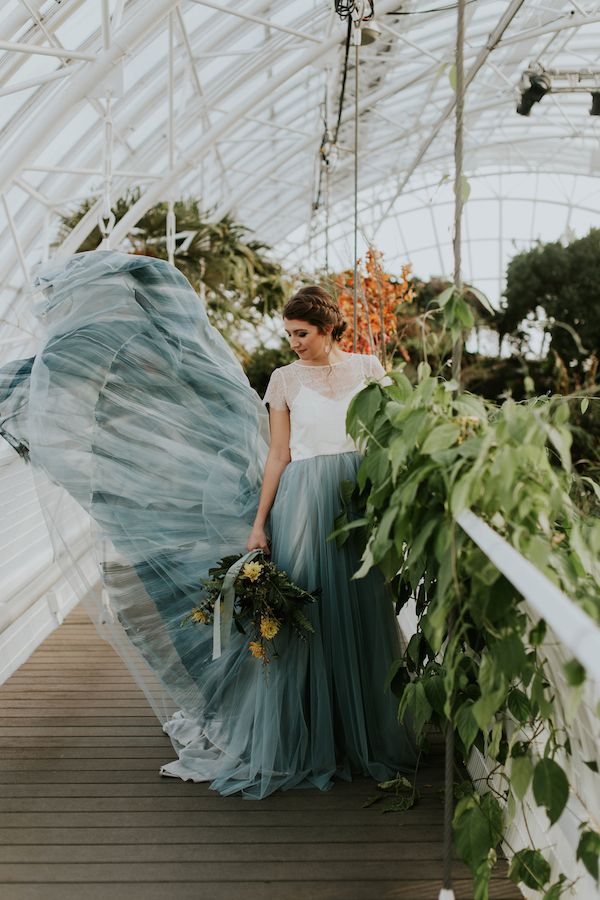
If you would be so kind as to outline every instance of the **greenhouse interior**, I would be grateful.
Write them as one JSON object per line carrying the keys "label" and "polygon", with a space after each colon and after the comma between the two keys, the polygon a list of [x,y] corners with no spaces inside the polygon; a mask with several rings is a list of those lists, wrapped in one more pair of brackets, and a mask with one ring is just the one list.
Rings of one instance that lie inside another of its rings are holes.
{"label": "greenhouse interior", "polygon": [[0,900],[385,900],[596,899],[600,892],[600,3],[582,0],[3,0],[0,11],[0,835]]}

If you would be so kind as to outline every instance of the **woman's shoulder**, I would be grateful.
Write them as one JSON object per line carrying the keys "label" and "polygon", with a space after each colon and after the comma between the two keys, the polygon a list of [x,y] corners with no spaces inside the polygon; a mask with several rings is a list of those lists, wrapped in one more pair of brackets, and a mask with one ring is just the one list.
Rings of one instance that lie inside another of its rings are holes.
{"label": "woman's shoulder", "polygon": [[352,363],[355,367],[360,369],[367,377],[378,377],[385,373],[376,354],[362,353],[348,353],[348,361]]}
{"label": "woman's shoulder", "polygon": [[289,376],[293,374],[293,372],[296,367],[294,363],[292,363],[274,368],[269,377],[270,382],[274,384],[285,384],[289,380]]}

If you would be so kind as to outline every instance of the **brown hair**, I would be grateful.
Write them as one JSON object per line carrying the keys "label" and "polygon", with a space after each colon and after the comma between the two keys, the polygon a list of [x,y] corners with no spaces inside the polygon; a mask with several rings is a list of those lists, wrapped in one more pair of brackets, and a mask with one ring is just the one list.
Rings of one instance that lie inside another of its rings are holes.
{"label": "brown hair", "polygon": [[326,333],[328,326],[332,326],[331,339],[338,342],[348,326],[335,299],[323,288],[317,285],[308,285],[297,291],[285,304],[283,311],[283,318],[305,321],[317,327],[321,333]]}

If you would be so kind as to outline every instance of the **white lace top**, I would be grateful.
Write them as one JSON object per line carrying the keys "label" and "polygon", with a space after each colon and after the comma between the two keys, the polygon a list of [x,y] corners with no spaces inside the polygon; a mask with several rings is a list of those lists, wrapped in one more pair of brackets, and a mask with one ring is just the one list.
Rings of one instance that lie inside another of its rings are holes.
{"label": "white lace top", "polygon": [[368,379],[379,379],[386,375],[376,356],[349,353],[347,358],[339,362],[324,366],[309,366],[298,361],[274,370],[271,376],[263,402],[275,410],[290,410],[290,451],[292,460],[307,459],[315,456],[341,453],[356,450],[355,442],[346,432],[346,413],[352,397],[362,389]]}

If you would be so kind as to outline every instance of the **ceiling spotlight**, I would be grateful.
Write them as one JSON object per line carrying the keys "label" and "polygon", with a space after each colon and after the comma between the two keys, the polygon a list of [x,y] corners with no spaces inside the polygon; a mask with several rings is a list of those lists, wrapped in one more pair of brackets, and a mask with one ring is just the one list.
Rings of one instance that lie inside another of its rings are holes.
{"label": "ceiling spotlight", "polygon": [[516,109],[517,113],[523,116],[529,116],[533,105],[541,100],[551,87],[550,77],[545,73],[539,74],[531,74],[527,76],[529,81],[529,86],[521,91],[521,99]]}
{"label": "ceiling spotlight", "polygon": [[591,93],[592,101],[592,105],[589,111],[590,115],[595,116],[600,116],[600,92],[596,91]]}

